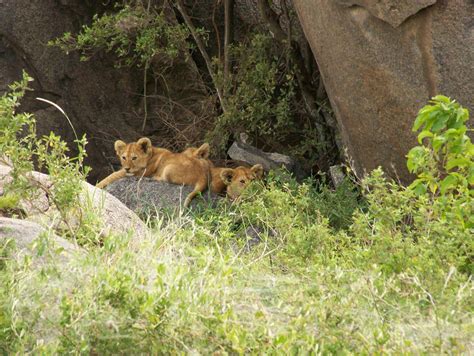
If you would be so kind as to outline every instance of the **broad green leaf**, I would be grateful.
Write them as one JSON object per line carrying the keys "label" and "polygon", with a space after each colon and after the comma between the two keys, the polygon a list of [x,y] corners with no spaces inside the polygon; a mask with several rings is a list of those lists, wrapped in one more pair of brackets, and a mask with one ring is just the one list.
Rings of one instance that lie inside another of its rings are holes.
{"label": "broad green leaf", "polygon": [[434,132],[438,132],[446,126],[446,122],[448,121],[450,115],[444,114],[440,115],[434,115],[433,123],[431,129]]}
{"label": "broad green leaf", "polygon": [[436,136],[432,141],[433,150],[438,151],[441,146],[446,142],[446,137],[445,137],[442,135],[438,136]]}
{"label": "broad green leaf", "polygon": [[417,195],[422,195],[426,194],[427,188],[425,184],[420,180],[416,180],[408,187]]}
{"label": "broad green leaf", "polygon": [[451,102],[450,98],[447,97],[443,95],[435,95],[437,96],[433,97],[431,101],[434,101],[435,103],[439,102],[439,103],[443,102],[445,103],[449,103]]}
{"label": "broad green leaf", "polygon": [[425,123],[428,118],[428,113],[424,113],[422,114],[420,113],[415,120],[412,130],[413,132],[418,131],[421,126]]}
{"label": "broad green leaf", "polygon": [[440,184],[440,188],[441,194],[445,194],[447,190],[448,190],[455,187],[458,181],[458,180],[455,175],[453,175],[451,174],[444,178]]}
{"label": "broad green leaf", "polygon": [[469,173],[468,180],[468,184],[470,185],[474,185],[474,169],[471,169]]}
{"label": "broad green leaf", "polygon": [[422,144],[422,140],[425,138],[430,137],[430,138],[434,136],[434,134],[432,132],[424,130],[424,131],[421,132],[418,136],[418,141],[421,145]]}
{"label": "broad green leaf", "polygon": [[470,164],[472,164],[472,161],[468,159],[463,157],[459,157],[459,158],[449,160],[446,164],[446,168],[449,170],[453,169],[455,167],[460,167],[462,168],[469,167]]}

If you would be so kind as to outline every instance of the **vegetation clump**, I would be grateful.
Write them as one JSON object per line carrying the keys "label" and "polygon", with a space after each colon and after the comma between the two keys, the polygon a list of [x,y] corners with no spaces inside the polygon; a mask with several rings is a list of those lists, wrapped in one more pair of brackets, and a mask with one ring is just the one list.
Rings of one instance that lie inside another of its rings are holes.
{"label": "vegetation clump", "polygon": [[[357,185],[347,180],[337,191],[310,181],[300,184],[283,172],[273,172],[265,185],[255,182],[235,204],[221,204],[217,208],[197,212],[166,221],[160,218],[153,220],[153,233],[139,240],[130,235],[105,236],[99,245],[90,244],[80,253],[60,258],[53,242],[34,248],[33,256],[15,252],[10,240],[1,240],[0,247],[0,350],[4,354],[25,353],[89,353],[100,354],[123,353],[317,353],[471,353],[473,334],[472,226],[468,216],[458,212],[472,207],[472,146],[465,136],[467,112],[448,98],[438,97],[420,112],[414,128],[423,127],[420,142],[426,137],[431,137],[408,155],[408,166],[418,177],[410,187],[404,187],[385,177],[379,168]],[[32,168],[27,141],[16,147],[29,163],[15,158],[13,147],[19,136],[7,130],[22,128],[29,115],[10,114],[20,84],[0,102],[2,130],[1,156],[8,155],[19,169]],[[39,151],[47,166],[66,167],[70,164],[53,150]],[[455,181],[443,183],[453,173]],[[22,190],[10,190],[20,195]]]}
{"label": "vegetation clump", "polygon": [[102,16],[94,15],[91,25],[84,25],[80,33],[74,35],[69,32],[54,40],[50,41],[50,45],[57,46],[66,52],[77,51],[81,53],[80,61],[87,61],[96,53],[101,50],[113,53],[117,59],[116,65],[119,67],[137,65],[141,67],[148,67],[153,59],[159,61],[162,65],[166,63],[170,65],[179,55],[186,55],[189,46],[186,41],[189,33],[185,25],[178,24],[172,24],[166,17],[164,10],[156,13],[148,10],[140,5],[133,6],[126,4],[122,6],[116,4],[116,12],[103,14]]}
{"label": "vegetation clump", "polygon": [[[81,139],[75,138],[79,154],[75,157],[69,157],[67,144],[58,136],[52,132],[47,136],[37,137],[34,117],[30,113],[16,113],[21,99],[29,89],[28,84],[33,79],[24,72],[22,80],[9,86],[10,92],[5,93],[0,99],[0,163],[11,168],[10,176],[12,180],[3,185],[3,196],[0,196],[0,207],[9,208],[15,208],[20,199],[32,199],[36,194],[38,190],[42,190],[46,193],[51,204],[55,206],[62,213],[63,217],[78,204],[78,198],[82,184],[88,174],[89,168],[83,165],[86,154],[85,148],[87,141],[85,135]],[[43,169],[51,177],[51,185],[46,185],[31,175],[34,165],[34,161],[39,169]]]}

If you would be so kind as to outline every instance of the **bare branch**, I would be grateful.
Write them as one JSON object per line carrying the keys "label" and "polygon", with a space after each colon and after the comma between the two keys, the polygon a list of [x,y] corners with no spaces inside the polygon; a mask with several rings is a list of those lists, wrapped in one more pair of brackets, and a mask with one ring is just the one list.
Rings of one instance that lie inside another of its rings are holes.
{"label": "bare branch", "polygon": [[226,113],[226,108],[222,91],[216,80],[212,67],[212,63],[210,58],[206,50],[205,46],[185,8],[182,0],[176,0],[177,9],[181,14],[192,35],[201,54],[206,64],[207,69],[212,80],[218,96],[222,110]]}
{"label": "bare branch", "polygon": [[225,24],[224,47],[224,81],[226,84],[229,76],[230,68],[230,54],[229,52],[232,41],[233,33],[233,12],[234,0],[225,0],[224,6],[225,12]]}

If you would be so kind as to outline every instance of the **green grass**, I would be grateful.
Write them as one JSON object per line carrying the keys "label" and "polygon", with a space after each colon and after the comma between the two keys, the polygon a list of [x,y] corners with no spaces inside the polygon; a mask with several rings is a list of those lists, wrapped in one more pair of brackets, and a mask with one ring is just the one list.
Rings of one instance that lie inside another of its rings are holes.
{"label": "green grass", "polygon": [[[177,353],[291,353],[468,353],[473,351],[473,285],[471,276],[461,271],[463,251],[451,246],[453,241],[441,243],[444,230],[426,238],[424,225],[413,223],[409,228],[378,216],[377,203],[385,206],[391,218],[397,220],[396,211],[384,198],[399,201],[404,192],[390,191],[390,185],[377,178],[387,196],[378,192],[357,208],[354,219],[349,226],[330,225],[331,220],[318,212],[323,196],[331,195],[324,202],[336,200],[335,206],[358,206],[346,201],[355,188],[348,185],[346,193],[334,192],[307,184],[299,185],[285,177],[270,178],[267,188],[255,185],[238,205],[223,204],[217,208],[169,220],[155,220],[153,234],[139,241],[133,236],[117,236],[106,238],[101,247],[92,246],[65,261],[54,253],[54,244],[41,258],[17,256],[2,266],[2,287],[1,300],[2,309],[0,350],[6,353],[94,353],[98,354]],[[250,225],[260,231],[261,243],[248,249],[245,232]],[[403,208],[421,203],[410,197]]]}

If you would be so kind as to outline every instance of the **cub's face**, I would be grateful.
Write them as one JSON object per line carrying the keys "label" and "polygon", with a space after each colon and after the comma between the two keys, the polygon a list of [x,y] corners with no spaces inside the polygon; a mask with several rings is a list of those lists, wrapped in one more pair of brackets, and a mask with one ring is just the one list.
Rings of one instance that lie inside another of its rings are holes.
{"label": "cub's face", "polygon": [[261,164],[257,164],[249,168],[241,166],[234,169],[223,169],[221,173],[221,178],[227,186],[227,196],[232,199],[238,198],[242,193],[245,188],[254,180],[261,179],[263,175],[263,168]]}
{"label": "cub's face", "polygon": [[120,159],[122,167],[125,171],[127,176],[139,175],[143,173],[152,154],[152,148],[151,141],[147,138],[142,138],[135,142],[127,144],[120,140],[116,141],[114,146],[117,154]]}

